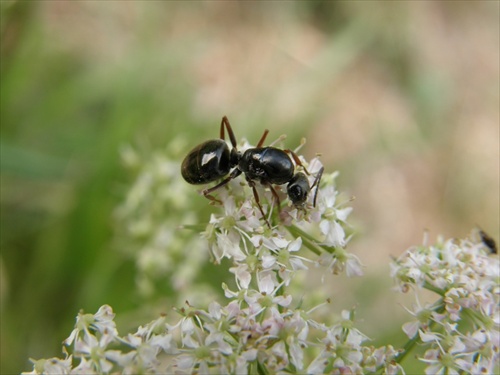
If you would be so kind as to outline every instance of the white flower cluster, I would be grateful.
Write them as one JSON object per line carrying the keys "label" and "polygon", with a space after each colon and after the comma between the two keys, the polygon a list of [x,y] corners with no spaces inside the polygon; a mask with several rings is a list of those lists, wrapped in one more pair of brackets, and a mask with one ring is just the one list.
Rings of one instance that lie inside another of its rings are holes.
{"label": "white flower cluster", "polygon": [[164,285],[170,285],[174,292],[186,294],[188,289],[192,289],[192,283],[208,258],[206,252],[200,251],[186,252],[185,248],[203,249],[202,240],[188,231],[178,231],[179,223],[193,221],[195,216],[190,205],[192,188],[179,177],[179,162],[170,158],[163,152],[146,153],[129,147],[123,147],[122,158],[129,169],[135,172],[135,179],[128,191],[123,202],[115,211],[118,231],[116,244],[120,251],[135,259],[137,270],[136,279],[139,293],[145,296],[151,295]]}
{"label": "white flower cluster", "polygon": [[429,305],[421,306],[418,302],[416,308],[410,312],[416,319],[403,325],[403,330],[414,342],[418,340],[428,348],[421,360],[429,365],[426,369],[427,374],[456,373],[491,374],[500,359],[500,264],[497,256],[490,254],[491,250],[484,242],[471,239],[458,240],[450,239],[431,246],[412,247],[392,263],[391,272],[400,290],[406,292],[413,288],[417,293],[420,289],[431,290],[440,296],[439,300]]}
{"label": "white flower cluster", "polygon": [[165,315],[140,328],[136,332],[123,337],[119,336],[113,320],[114,315],[109,305],[102,306],[95,315],[79,313],[74,331],[63,343],[73,348],[71,356],[65,349],[66,358],[62,359],[56,358],[33,360],[33,371],[25,374],[106,374],[112,373],[131,374],[147,373],[208,374],[293,373],[324,374],[359,374],[381,370],[391,375],[403,372],[394,359],[398,354],[391,346],[376,348],[361,345],[367,338],[353,327],[352,314],[345,310],[335,324],[327,326],[309,318],[310,312],[282,307],[292,301],[286,298],[281,299],[264,294],[259,294],[233,300],[224,307],[213,301],[206,312],[189,306],[178,311],[184,316],[176,325],[168,325]]}
{"label": "white flower cluster", "polygon": [[[284,207],[274,207],[275,200],[270,190],[258,185],[256,187],[260,202],[266,218],[263,218],[251,190],[245,181],[237,179],[230,182],[225,189],[219,189],[217,197],[223,204],[223,213],[213,213],[203,235],[208,240],[211,252],[216,263],[227,257],[234,265],[231,271],[235,274],[237,283],[241,289],[248,289],[253,274],[257,272],[276,272],[276,286],[282,282],[287,286],[294,271],[307,269],[308,264],[326,267],[336,274],[346,270],[348,276],[362,276],[362,267],[358,258],[344,249],[350,238],[346,234],[347,224],[346,220],[353,208],[344,206],[349,200],[338,202],[338,193],[334,184],[337,173],[324,173],[319,185],[312,188],[308,195],[308,199],[304,207],[296,207],[290,203],[285,192],[279,186],[275,187],[281,202],[288,202]],[[312,187],[317,174],[323,166],[317,157],[309,163],[301,156],[301,164],[309,171],[309,182]],[[304,247],[309,249],[308,256],[299,251]],[[243,144],[242,149],[249,146]],[[266,223],[272,223],[270,228]]]}

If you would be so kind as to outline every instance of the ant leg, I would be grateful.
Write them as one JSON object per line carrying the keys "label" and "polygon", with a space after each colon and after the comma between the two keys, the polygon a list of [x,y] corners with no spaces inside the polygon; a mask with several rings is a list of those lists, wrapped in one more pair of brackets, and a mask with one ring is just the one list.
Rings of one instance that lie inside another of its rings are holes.
{"label": "ant leg", "polygon": [[224,203],[220,200],[211,195],[207,194],[206,195],[204,190],[203,192],[202,192],[205,197],[206,198],[213,202],[214,202],[221,205]]}
{"label": "ant leg", "polygon": [[294,160],[296,164],[302,167],[306,173],[307,175],[311,175],[310,174],[306,168],[301,162],[299,158],[295,152],[289,149],[286,149],[285,152],[290,154]]}
{"label": "ant leg", "polygon": [[269,132],[269,131],[270,130],[266,129],[263,134],[256,147],[257,148],[263,147],[262,146],[263,144]]}
{"label": "ant leg", "polygon": [[242,172],[242,171],[237,168],[235,168],[228,177],[216,185],[210,188],[203,190],[202,193],[206,198],[217,203],[222,204],[222,202],[211,195],[209,194],[216,190],[224,186],[228,183],[233,179],[239,176]]}
{"label": "ant leg", "polygon": [[281,213],[281,206],[280,199],[276,191],[272,185],[270,184],[268,185],[276,202],[278,208],[278,212]]}
{"label": "ant leg", "polygon": [[255,187],[255,183],[253,181],[249,180],[248,179],[248,183],[250,187],[251,187],[253,192],[254,198],[260,211],[262,216],[266,223],[269,228],[271,229],[271,226],[266,217],[264,213],[261,204],[260,206],[260,201],[259,196]]}
{"label": "ant leg", "polygon": [[236,148],[237,144],[234,134],[228,119],[226,116],[223,116],[221,123],[220,132],[220,138],[224,140],[225,140],[224,125],[227,129],[228,133],[233,148]]}
{"label": "ant leg", "polygon": [[316,189],[313,202],[313,207],[316,207],[317,195],[319,188],[319,184],[321,180],[321,179],[324,169],[323,165],[320,170],[317,172],[316,177],[311,187],[311,189],[315,187],[316,185]]}

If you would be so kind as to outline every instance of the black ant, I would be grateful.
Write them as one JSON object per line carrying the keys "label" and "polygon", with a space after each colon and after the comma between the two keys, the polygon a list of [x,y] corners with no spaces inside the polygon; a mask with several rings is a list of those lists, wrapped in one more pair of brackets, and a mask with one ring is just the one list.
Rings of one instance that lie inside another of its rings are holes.
{"label": "black ant", "polygon": [[[255,185],[256,180],[269,188],[280,210],[280,199],[273,185],[280,185],[287,184],[287,194],[293,205],[303,210],[309,191],[319,184],[324,168],[319,170],[311,187],[307,177],[303,172],[295,172],[295,164],[302,167],[305,173],[309,173],[295,153],[290,149],[282,150],[271,146],[262,147],[269,131],[265,130],[256,147],[247,149],[243,154],[237,150],[236,140],[228,119],[225,115],[221,120],[220,133],[220,139],[209,140],[197,146],[188,153],[181,166],[181,172],[184,179],[191,184],[206,184],[228,176],[213,187],[203,190],[202,194],[207,198],[218,203],[222,203],[210,194],[241,174],[244,173],[246,179],[253,192],[254,198],[263,217],[269,227],[271,227],[264,214]],[[227,130],[232,146],[231,151],[225,141],[224,126]],[[313,205],[316,206],[317,188],[314,196]]]}

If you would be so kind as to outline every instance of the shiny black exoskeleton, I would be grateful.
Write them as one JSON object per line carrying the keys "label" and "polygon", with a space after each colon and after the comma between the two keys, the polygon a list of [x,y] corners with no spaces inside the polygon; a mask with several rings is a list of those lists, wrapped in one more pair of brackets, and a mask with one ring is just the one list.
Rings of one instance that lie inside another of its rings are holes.
{"label": "shiny black exoskeleton", "polygon": [[[236,140],[229,123],[226,117],[224,116],[221,123],[220,134],[220,139],[210,140],[199,145],[189,152],[182,163],[181,170],[181,174],[186,181],[191,184],[204,184],[215,181],[227,175],[233,167],[237,165],[240,158],[241,157],[236,148]],[[224,125],[227,128],[233,148],[230,150],[225,140]]]}
{"label": "shiny black exoskeleton", "polygon": [[294,174],[294,165],[285,151],[272,147],[259,147],[246,150],[240,159],[238,165],[239,169],[245,174],[247,178],[254,181],[258,181],[263,184],[272,184],[281,185],[290,182]]}
{"label": "shiny black exoskeleton", "polygon": [[212,182],[226,176],[230,171],[234,167],[238,164],[239,155],[234,147],[231,151],[225,141],[221,139],[205,141],[195,148],[187,155],[182,164],[181,171],[183,177],[189,184],[204,184]]}
{"label": "shiny black exoskeleton", "polygon": [[[295,164],[301,166],[307,174],[309,174],[296,154],[290,150],[283,150],[273,147],[262,147],[269,130],[266,130],[255,148],[248,149],[242,154],[237,150],[237,146],[233,131],[226,116],[224,116],[221,123],[220,134],[220,139],[207,141],[199,145],[189,152],[182,163],[181,172],[184,179],[191,184],[203,184],[215,181],[226,176],[220,183],[202,192],[205,197],[216,202],[220,202],[210,194],[243,173],[252,190],[259,209],[266,222],[270,226],[261,207],[259,197],[255,185],[255,181],[269,187],[277,203],[278,209],[280,205],[280,198],[272,185],[280,185],[287,184],[287,194],[292,203],[299,208],[303,209],[310,190],[320,183],[323,168],[318,172],[312,187],[307,177],[303,172],[295,172]],[[231,151],[225,141],[224,127],[227,129],[232,146]],[[316,205],[317,189],[316,191],[313,204]]]}
{"label": "shiny black exoskeleton", "polygon": [[[301,172],[297,172],[292,178],[288,184],[287,189],[287,194],[289,198],[296,206],[303,207],[307,199],[310,188],[309,181],[305,174]],[[320,178],[323,171],[322,168],[318,174],[317,178]],[[314,200],[314,207],[316,204],[316,192]],[[317,179],[314,183],[316,184]]]}

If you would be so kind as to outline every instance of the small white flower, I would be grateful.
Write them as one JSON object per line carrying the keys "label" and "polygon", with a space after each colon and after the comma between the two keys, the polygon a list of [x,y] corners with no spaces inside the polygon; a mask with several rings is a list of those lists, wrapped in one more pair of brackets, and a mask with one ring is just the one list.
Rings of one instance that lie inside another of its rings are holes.
{"label": "small white flower", "polygon": [[251,274],[249,268],[247,264],[241,263],[243,264],[237,264],[237,266],[230,268],[229,271],[235,274],[236,278],[236,281],[239,289],[248,289],[249,285],[251,281]]}
{"label": "small white flower", "polygon": [[344,230],[340,224],[336,221],[326,220],[322,220],[320,223],[320,228],[322,233],[325,237],[322,243],[327,246],[338,247],[344,247],[346,243],[345,240],[345,234]]}
{"label": "small white flower", "polygon": [[258,350],[253,348],[242,352],[236,359],[236,369],[235,373],[240,374],[248,374],[248,363],[255,361],[257,357],[258,351]]}
{"label": "small white flower", "polygon": [[288,347],[289,345],[290,359],[291,361],[294,366],[299,373],[303,370],[304,366],[304,352],[301,343],[296,341],[293,336],[287,341]]}
{"label": "small white flower", "polygon": [[112,362],[109,361],[106,357],[106,347],[100,345],[100,343],[95,336],[91,335],[87,335],[81,340],[76,340],[74,347],[74,356],[85,356],[91,363],[93,368],[98,372],[109,372],[113,366]]}
{"label": "small white flower", "polygon": [[327,268],[332,274],[339,274],[345,270],[348,277],[355,277],[363,275],[362,265],[358,257],[351,253],[346,252],[343,248],[336,248],[333,253],[329,253],[325,252],[319,257],[317,261],[317,265],[323,267]]}
{"label": "small white flower", "polygon": [[262,307],[267,307],[273,304],[277,304],[284,307],[288,306],[292,302],[292,298],[289,294],[285,296],[281,295],[276,295],[282,284],[278,284],[272,273],[265,271],[257,273],[257,279],[259,290],[259,292],[255,291],[246,295],[245,300],[251,308],[258,310]]}
{"label": "small white flower", "polygon": [[435,307],[431,306],[422,307],[417,297],[417,302],[415,306],[413,311],[406,309],[415,319],[409,322],[403,324],[402,328],[405,333],[411,340],[414,336],[418,333],[420,329],[426,330],[432,318],[435,317],[434,311]]}
{"label": "small white flower", "polygon": [[50,374],[54,374],[58,375],[69,374],[71,370],[72,360],[72,356],[68,356],[64,359],[54,358],[36,360],[30,359],[33,364],[33,372],[23,372],[22,375]]}
{"label": "small white flower", "polygon": [[[80,363],[75,367],[71,370],[70,374],[80,375],[81,374],[97,374],[100,372],[99,371],[95,369],[93,362],[84,357],[79,357]],[[45,373],[52,374],[53,372],[48,371]]]}
{"label": "small white flower", "polygon": [[223,233],[217,233],[217,246],[220,250],[220,254],[217,260],[220,261],[224,257],[237,261],[241,261],[245,260],[246,256],[243,252],[240,247],[240,237],[237,232],[232,231],[228,231]]}

